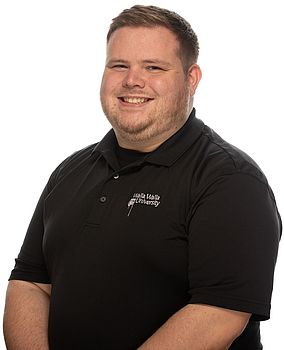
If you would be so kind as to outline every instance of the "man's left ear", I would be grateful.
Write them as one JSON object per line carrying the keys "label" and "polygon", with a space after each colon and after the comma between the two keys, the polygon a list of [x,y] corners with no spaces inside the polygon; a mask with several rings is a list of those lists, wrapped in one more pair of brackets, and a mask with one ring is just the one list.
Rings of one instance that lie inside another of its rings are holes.
{"label": "man's left ear", "polygon": [[202,77],[202,73],[200,67],[196,64],[194,64],[190,66],[187,74],[187,80],[188,80],[190,96],[192,96],[194,95],[200,81]]}

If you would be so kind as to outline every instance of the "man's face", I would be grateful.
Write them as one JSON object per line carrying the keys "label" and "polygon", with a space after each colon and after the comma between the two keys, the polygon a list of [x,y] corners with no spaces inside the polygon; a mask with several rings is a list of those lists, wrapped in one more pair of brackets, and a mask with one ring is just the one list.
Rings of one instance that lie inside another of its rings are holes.
{"label": "man's face", "polygon": [[101,84],[101,101],[103,110],[113,127],[120,145],[127,148],[135,148],[135,143],[151,141],[161,143],[177,131],[185,122],[189,113],[189,104],[191,91],[189,79],[184,72],[181,60],[177,54],[179,44],[174,34],[164,27],[147,28],[143,27],[124,27],[117,30],[111,35],[107,48],[107,54],[106,65]]}

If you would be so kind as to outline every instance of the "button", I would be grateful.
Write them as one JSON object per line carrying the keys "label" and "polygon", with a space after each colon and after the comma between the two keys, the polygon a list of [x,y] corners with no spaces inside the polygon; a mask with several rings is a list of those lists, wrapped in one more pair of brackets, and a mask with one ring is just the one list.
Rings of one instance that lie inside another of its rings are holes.
{"label": "button", "polygon": [[119,174],[117,174],[113,176],[114,179],[118,179],[119,178]]}
{"label": "button", "polygon": [[105,203],[107,199],[107,197],[105,196],[101,196],[99,200],[100,200],[101,203]]}

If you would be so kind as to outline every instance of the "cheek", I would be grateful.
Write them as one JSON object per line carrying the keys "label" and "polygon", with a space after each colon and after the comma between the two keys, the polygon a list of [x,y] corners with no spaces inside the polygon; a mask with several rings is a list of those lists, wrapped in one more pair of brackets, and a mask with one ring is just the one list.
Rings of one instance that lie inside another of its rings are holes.
{"label": "cheek", "polygon": [[116,77],[112,77],[107,74],[104,74],[102,78],[101,84],[100,91],[101,96],[108,97],[108,95],[109,95],[116,90],[117,90],[117,86],[118,84],[117,79],[114,78]]}
{"label": "cheek", "polygon": [[152,88],[161,98],[165,97],[169,98],[173,98],[174,96],[178,95],[178,91],[182,88],[183,89],[184,87],[183,83],[178,79],[174,79],[160,80],[152,80],[150,83]]}
{"label": "cheek", "polygon": [[101,84],[100,91],[101,96],[105,96],[104,97],[108,94],[110,88],[110,84],[109,80],[103,77]]}

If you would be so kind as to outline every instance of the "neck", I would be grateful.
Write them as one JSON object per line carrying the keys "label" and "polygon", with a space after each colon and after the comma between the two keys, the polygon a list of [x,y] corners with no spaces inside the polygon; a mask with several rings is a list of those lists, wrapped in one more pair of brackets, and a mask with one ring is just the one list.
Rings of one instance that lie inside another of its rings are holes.
{"label": "neck", "polygon": [[119,135],[116,132],[116,135],[119,146],[125,149],[134,150],[140,152],[151,152],[158,148],[165,140],[156,140],[154,141],[153,139],[149,140],[135,140],[137,141],[131,140],[130,142],[129,138],[124,138]]}

